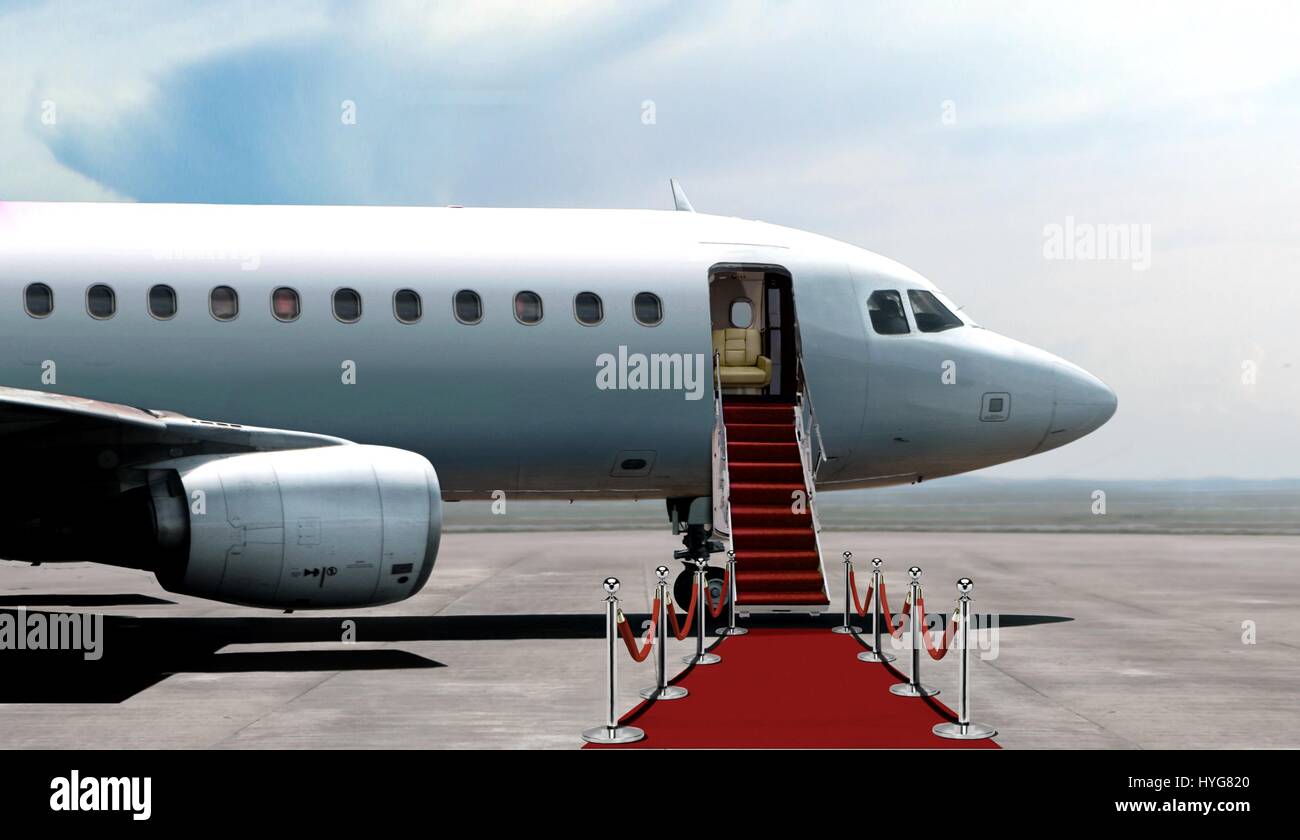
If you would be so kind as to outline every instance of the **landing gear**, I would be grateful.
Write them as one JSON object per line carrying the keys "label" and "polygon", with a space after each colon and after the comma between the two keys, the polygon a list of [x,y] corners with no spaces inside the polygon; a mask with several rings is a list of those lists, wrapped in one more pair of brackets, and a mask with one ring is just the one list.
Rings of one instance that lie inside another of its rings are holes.
{"label": "landing gear", "polygon": [[[706,497],[693,498],[677,498],[668,500],[668,509],[675,534],[681,534],[684,548],[674,552],[674,558],[682,561],[684,569],[674,581],[673,596],[680,609],[685,610],[690,604],[697,558],[707,560],[711,554],[725,551],[725,545],[719,540],[711,539],[712,528],[708,520],[711,513],[711,500]],[[726,571],[716,567],[706,567],[706,581],[711,603],[716,605],[727,596],[723,586]]]}
{"label": "landing gear", "polygon": [[[673,588],[674,599],[681,610],[687,609],[690,604],[695,572],[694,564],[692,562],[680,573],[675,580]],[[706,567],[706,582],[709,593],[710,603],[716,606],[722,598],[724,603],[728,594],[724,589],[725,570],[717,567]]]}

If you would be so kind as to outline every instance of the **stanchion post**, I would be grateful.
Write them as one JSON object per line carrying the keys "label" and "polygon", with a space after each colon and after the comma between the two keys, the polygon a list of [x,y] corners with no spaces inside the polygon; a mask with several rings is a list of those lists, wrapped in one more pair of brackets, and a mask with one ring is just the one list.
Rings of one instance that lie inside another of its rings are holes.
{"label": "stanchion post", "polygon": [[844,592],[843,623],[839,626],[833,627],[831,632],[839,634],[861,633],[861,628],[853,625],[851,619],[852,608],[851,603],[852,591],[851,593],[852,552],[847,550],[842,553],[843,561],[843,578]]}
{"label": "stanchion post", "polygon": [[619,725],[617,706],[617,644],[619,637],[617,623],[619,619],[619,600],[616,594],[620,587],[618,579],[610,577],[605,579],[603,586],[606,593],[607,680],[607,711],[605,725],[587,729],[581,735],[586,742],[600,744],[619,744],[639,741],[645,737],[644,731],[636,727]]}
{"label": "stanchion post", "polygon": [[701,665],[715,664],[721,661],[721,656],[705,651],[705,640],[706,636],[705,617],[706,613],[709,609],[706,591],[707,582],[705,569],[707,561],[704,557],[694,559],[697,569],[695,576],[695,584],[697,588],[696,605],[697,641],[695,654],[683,657],[683,661],[688,664]]}
{"label": "stanchion post", "polygon": [[654,700],[672,700],[686,697],[689,692],[685,687],[668,685],[666,670],[668,626],[668,600],[670,596],[668,585],[669,567],[661,565],[655,569],[658,579],[656,595],[659,605],[657,616],[656,634],[654,642],[655,652],[656,685],[639,691],[641,697]]}
{"label": "stanchion post", "polygon": [[970,607],[973,582],[968,578],[961,578],[957,583],[959,599],[957,608],[960,612],[958,637],[960,641],[958,722],[948,722],[936,725],[932,729],[933,733],[942,737],[961,740],[973,740],[991,738],[997,734],[996,729],[984,724],[971,722],[969,690]]}
{"label": "stanchion post", "polygon": [[881,626],[884,621],[892,621],[892,616],[882,616],[883,609],[881,596],[883,580],[881,569],[882,561],[880,557],[872,558],[873,622],[873,650],[860,652],[857,659],[867,662],[887,663],[896,660],[895,656],[883,650]]}
{"label": "stanchion post", "polygon": [[909,631],[911,638],[911,671],[908,682],[890,686],[891,693],[907,697],[926,697],[940,694],[939,690],[925,686],[920,682],[919,671],[923,641],[920,634],[925,629],[919,626],[919,610],[918,606],[921,596],[920,578],[922,571],[919,567],[914,566],[909,569],[911,579],[909,591],[910,606],[909,615]]}
{"label": "stanchion post", "polygon": [[736,610],[737,590],[736,573],[735,550],[728,550],[727,554],[728,604],[728,621],[727,626],[716,631],[718,635],[727,636],[735,636],[748,634],[747,628],[741,628],[736,625]]}

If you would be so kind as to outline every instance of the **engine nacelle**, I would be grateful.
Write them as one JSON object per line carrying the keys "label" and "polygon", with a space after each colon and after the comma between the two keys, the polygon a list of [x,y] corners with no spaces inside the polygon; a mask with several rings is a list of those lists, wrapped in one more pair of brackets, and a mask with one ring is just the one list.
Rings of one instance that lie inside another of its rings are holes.
{"label": "engine nacelle", "polygon": [[409,451],[369,445],[341,445],[307,449],[179,459],[152,467],[150,487],[155,533],[162,557],[155,569],[158,580],[169,591],[243,605],[284,608],[341,608],[379,605],[399,601],[419,591],[432,573],[442,527],[442,505],[436,472],[425,458]]}

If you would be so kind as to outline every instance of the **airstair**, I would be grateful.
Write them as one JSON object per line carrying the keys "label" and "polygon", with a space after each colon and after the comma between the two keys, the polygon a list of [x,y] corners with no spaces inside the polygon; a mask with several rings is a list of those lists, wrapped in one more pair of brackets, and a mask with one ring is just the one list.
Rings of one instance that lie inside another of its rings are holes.
{"label": "airstair", "polygon": [[815,477],[826,457],[800,358],[800,388],[794,399],[724,394],[715,387],[714,486],[714,524],[720,536],[729,536],[736,559],[737,609],[742,612],[822,612],[830,609],[815,502]]}

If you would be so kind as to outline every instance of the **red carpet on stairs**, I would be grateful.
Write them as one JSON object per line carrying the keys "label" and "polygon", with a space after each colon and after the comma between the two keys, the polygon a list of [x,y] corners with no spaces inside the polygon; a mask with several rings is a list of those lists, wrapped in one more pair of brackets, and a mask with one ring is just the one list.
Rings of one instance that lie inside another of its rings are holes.
{"label": "red carpet on stairs", "polygon": [[752,628],[748,635],[728,638],[713,650],[723,657],[719,664],[695,667],[678,683],[691,691],[688,698],[640,705],[623,718],[646,732],[645,740],[619,747],[587,745],[598,749],[623,748],[998,748],[993,741],[955,741],[932,735],[931,726],[946,720],[923,699],[894,696],[887,688],[899,681],[885,666],[858,661],[855,655],[864,648],[851,636],[833,634],[826,628]]}
{"label": "red carpet on stairs", "polygon": [[792,511],[796,493],[806,491],[794,423],[794,407],[791,403],[747,401],[728,396],[723,406],[727,438],[732,536],[737,562],[737,605],[742,606],[778,605],[787,606],[828,606],[811,514]]}

